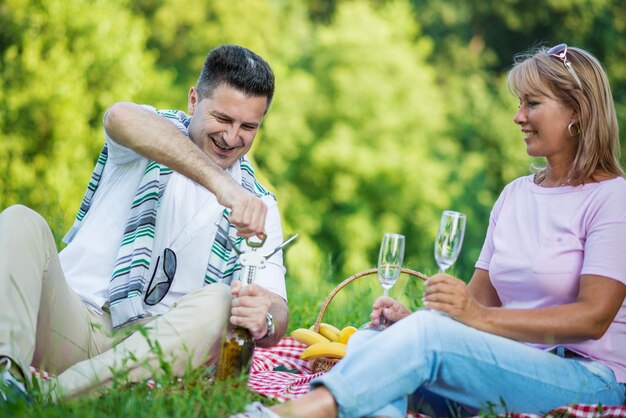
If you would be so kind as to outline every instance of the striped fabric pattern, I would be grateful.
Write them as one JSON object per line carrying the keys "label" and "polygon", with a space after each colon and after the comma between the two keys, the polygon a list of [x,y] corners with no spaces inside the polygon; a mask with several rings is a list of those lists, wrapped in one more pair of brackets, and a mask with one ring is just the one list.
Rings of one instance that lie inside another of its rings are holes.
{"label": "striped fabric pattern", "polygon": [[99,183],[108,155],[108,148],[105,144],[96,162],[96,165],[93,172],[80,206],[75,220],[72,226],[68,232],[63,238],[63,242],[68,243],[73,239],[75,234],[78,230],[79,226],[87,212],[91,204],[91,201]]}
{"label": "striped fabric pattern", "polygon": [[[145,316],[143,300],[150,264],[159,204],[173,170],[154,161],[150,161],[145,169],[138,189],[132,203],[109,286],[108,299],[113,328],[118,328]],[[238,277],[241,267],[238,262],[238,256],[219,227],[208,258],[207,268],[204,280],[205,285],[219,282],[229,284]],[[73,239],[90,207],[94,195],[97,190],[108,156],[107,146],[105,145],[98,159],[73,226],[63,239],[67,244]],[[257,197],[272,196],[255,178],[253,168],[244,155],[239,161],[241,169],[242,186]],[[170,119],[186,134],[189,123],[191,118],[182,111],[157,111],[163,116]],[[219,224],[238,246],[243,239],[236,235],[237,229],[228,222],[229,208],[223,211]]]}
{"label": "striped fabric pattern", "polygon": [[145,316],[142,297],[146,284],[152,256],[152,245],[154,239],[158,205],[172,170],[151,160],[146,168],[130,209],[129,216],[120,245],[114,270],[109,284],[108,301],[114,327],[118,327]]}
{"label": "striped fabric pattern", "polygon": [[[229,284],[234,280],[237,280],[241,271],[241,266],[238,262],[238,255],[231,247],[223,232],[218,228],[216,236],[213,244],[205,277],[205,284],[210,284],[218,282]],[[254,171],[248,159],[244,156],[239,160],[241,173],[241,180],[242,186],[252,194],[258,197],[270,195],[275,199],[276,198],[260,184],[254,175]],[[231,212],[227,207],[224,211],[219,223],[221,229],[227,231],[230,238],[239,247],[243,238],[236,235],[237,231],[228,221],[228,216]]]}
{"label": "striped fabric pattern", "polygon": [[236,235],[237,230],[229,223],[228,218],[230,211],[227,207],[224,211],[220,219],[219,224],[210,254],[204,281],[205,285],[220,282],[230,285],[233,280],[237,280],[242,267],[238,262],[238,256],[231,246],[222,230],[227,231],[230,238],[235,244],[239,246],[243,238]]}

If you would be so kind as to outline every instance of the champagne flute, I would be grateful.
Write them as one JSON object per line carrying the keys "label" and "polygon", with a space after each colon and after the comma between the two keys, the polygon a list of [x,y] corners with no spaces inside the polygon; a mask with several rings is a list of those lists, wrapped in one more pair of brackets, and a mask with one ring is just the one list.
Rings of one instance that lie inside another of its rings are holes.
{"label": "champagne flute", "polygon": [[456,262],[462,247],[464,236],[466,221],[466,215],[462,213],[449,210],[445,210],[442,214],[437,237],[434,246],[434,257],[439,268],[439,273],[443,273]]}
{"label": "champagne flute", "polygon": [[[401,270],[404,254],[405,236],[393,233],[386,233],[383,238],[380,248],[377,269],[378,278],[383,288],[383,295],[387,296],[389,291],[393,286],[399,277]],[[382,314],[378,325],[371,328],[383,331],[386,327],[386,322]]]}
{"label": "champagne flute", "polygon": [[383,288],[383,293],[386,297],[400,275],[404,255],[405,239],[403,235],[392,233],[386,233],[383,238],[380,248],[378,262],[378,278]]}

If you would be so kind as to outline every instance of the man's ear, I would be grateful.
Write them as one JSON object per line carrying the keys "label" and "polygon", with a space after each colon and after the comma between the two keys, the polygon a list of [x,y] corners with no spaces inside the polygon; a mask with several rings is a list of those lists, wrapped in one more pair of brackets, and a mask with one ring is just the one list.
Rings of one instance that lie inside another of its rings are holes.
{"label": "man's ear", "polygon": [[196,107],[198,103],[198,93],[197,88],[194,86],[189,89],[188,96],[188,112],[191,116],[194,114]]}

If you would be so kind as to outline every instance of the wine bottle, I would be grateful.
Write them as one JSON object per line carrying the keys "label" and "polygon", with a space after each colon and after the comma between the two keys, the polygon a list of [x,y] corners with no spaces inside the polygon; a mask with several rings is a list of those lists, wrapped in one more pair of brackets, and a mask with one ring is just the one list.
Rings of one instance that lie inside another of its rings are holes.
{"label": "wine bottle", "polygon": [[252,360],[255,347],[255,342],[248,330],[242,327],[236,326],[228,326],[224,336],[216,367],[215,378],[218,380],[224,380],[244,373],[248,373]]}
{"label": "wine bottle", "polygon": [[[221,348],[216,365],[215,378],[218,380],[223,380],[237,376],[243,373],[248,373],[254,352],[255,346],[255,341],[248,329],[238,326],[232,326],[229,322],[222,340]],[[257,255],[254,251],[243,254],[239,257],[244,267],[241,276],[246,281],[241,281],[248,285],[253,283],[255,274],[256,267],[260,262],[258,261],[250,263],[248,259]]]}

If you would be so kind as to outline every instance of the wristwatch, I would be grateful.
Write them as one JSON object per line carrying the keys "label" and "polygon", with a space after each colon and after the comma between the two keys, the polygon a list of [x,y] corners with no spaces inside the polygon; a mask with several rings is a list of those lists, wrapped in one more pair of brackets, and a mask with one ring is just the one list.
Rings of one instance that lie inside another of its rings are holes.
{"label": "wristwatch", "polygon": [[266,321],[267,331],[265,335],[258,340],[262,340],[270,337],[274,335],[275,331],[275,327],[272,314],[268,312],[267,314],[266,312]]}

